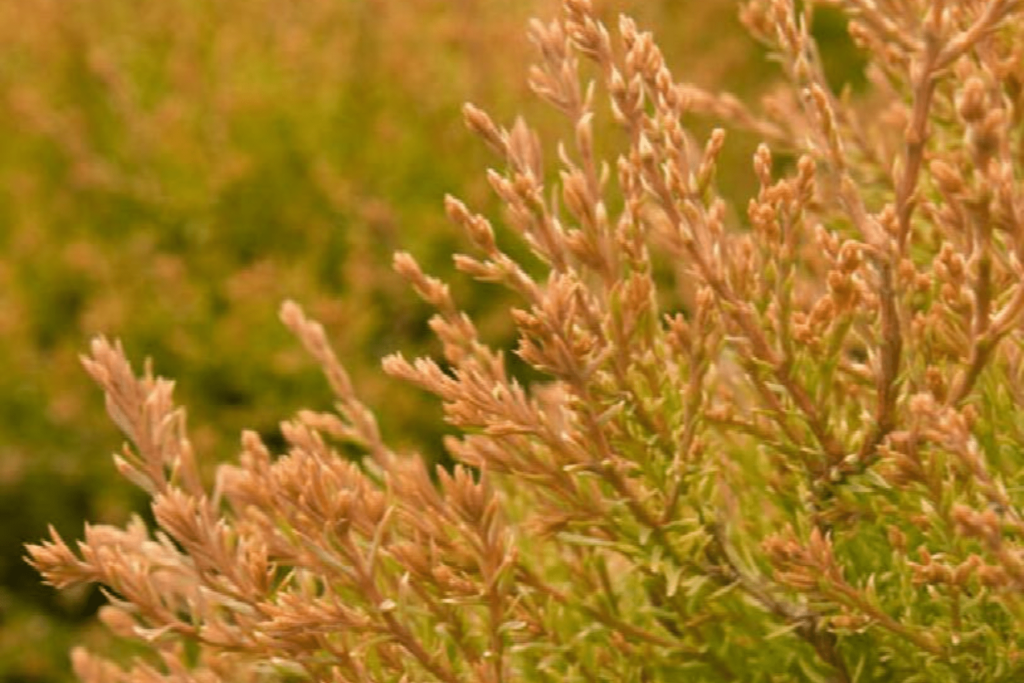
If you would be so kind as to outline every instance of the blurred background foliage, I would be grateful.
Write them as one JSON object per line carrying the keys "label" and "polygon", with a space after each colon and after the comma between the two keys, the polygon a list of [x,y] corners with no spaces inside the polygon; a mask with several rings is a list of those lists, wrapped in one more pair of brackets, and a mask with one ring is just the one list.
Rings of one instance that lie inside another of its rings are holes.
{"label": "blurred background foliage", "polygon": [[[386,351],[430,352],[427,311],[389,269],[393,250],[410,249],[431,272],[451,275],[450,254],[467,246],[444,218],[442,196],[453,191],[478,208],[494,207],[481,171],[497,161],[461,125],[460,104],[471,99],[508,125],[520,111],[547,133],[559,132],[561,122],[529,98],[525,78],[532,55],[525,29],[529,16],[550,17],[559,10],[557,0],[0,0],[0,479],[0,681],[69,681],[67,651],[73,642],[98,643],[105,635],[91,616],[103,600],[98,594],[59,594],[43,585],[22,560],[21,543],[41,539],[49,522],[68,538],[80,537],[83,519],[119,523],[142,505],[129,485],[117,478],[108,455],[121,441],[77,359],[95,333],[121,338],[134,359],[151,357],[159,374],[179,378],[178,400],[189,408],[192,440],[208,464],[232,457],[240,429],[252,428],[277,445],[277,422],[302,406],[326,408],[331,399],[314,365],[276,320],[279,301],[293,297],[326,325],[341,357],[393,443],[439,458],[440,411],[416,391],[397,386],[378,371],[378,360]],[[656,33],[679,78],[749,96],[763,90],[776,74],[739,26],[735,3],[694,0],[609,0],[601,5],[611,21],[624,8]],[[505,321],[491,291],[464,287],[456,290],[491,339],[505,339]],[[727,156],[738,197],[750,188],[749,153],[756,141],[740,137]]]}

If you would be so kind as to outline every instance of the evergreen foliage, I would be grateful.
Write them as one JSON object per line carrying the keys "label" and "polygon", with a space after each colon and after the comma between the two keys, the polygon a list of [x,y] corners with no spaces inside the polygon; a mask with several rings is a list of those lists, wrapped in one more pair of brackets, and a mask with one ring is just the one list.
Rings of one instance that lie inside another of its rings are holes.
{"label": "evergreen foliage", "polygon": [[[273,449],[257,431],[244,432],[240,457],[205,476],[168,380],[132,368],[120,344],[96,338],[84,366],[105,393],[108,414],[131,442],[115,459],[119,472],[152,498],[154,524],[92,525],[74,549],[57,533],[29,550],[32,564],[56,587],[102,584],[110,596],[102,621],[145,652],[119,665],[78,648],[72,660],[83,681],[621,681],[1013,681],[1021,678],[1024,517],[1021,512],[1024,265],[1021,3],[1014,0],[914,0],[811,2],[752,0],[743,9],[743,22],[781,64],[788,80],[755,108],[674,78],[652,36],[624,16],[613,36],[587,0],[566,0],[558,20],[530,24],[540,59],[529,75],[532,91],[568,121],[569,136],[550,152],[523,118],[505,127],[471,104],[463,109],[466,123],[498,157],[486,180],[502,205],[506,232],[453,196],[445,209],[475,247],[454,265],[484,287],[509,291],[516,339],[512,357],[487,337],[447,284],[425,273],[410,253],[398,252],[394,267],[436,312],[429,325],[442,345],[438,357],[386,356],[384,371],[436,395],[455,434],[444,441],[454,467],[431,469],[423,457],[391,446],[317,323],[288,301],[280,317],[322,368],[335,398],[334,411],[303,410],[282,424],[283,447]],[[858,94],[834,91],[812,28],[825,7],[845,11],[850,35],[868,59]],[[717,167],[728,144],[724,126],[700,135],[688,122],[696,114],[765,140],[753,155],[754,196],[738,206]]]}

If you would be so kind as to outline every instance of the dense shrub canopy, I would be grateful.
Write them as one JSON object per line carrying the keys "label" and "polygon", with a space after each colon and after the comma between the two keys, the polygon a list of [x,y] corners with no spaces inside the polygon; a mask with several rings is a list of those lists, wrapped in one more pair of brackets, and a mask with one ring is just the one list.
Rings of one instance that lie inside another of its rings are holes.
{"label": "dense shrub canopy", "polygon": [[[325,2],[318,0],[173,0],[153,6],[122,0],[0,0],[0,129],[7,133],[0,155],[0,511],[7,523],[0,528],[0,679],[44,682],[67,677],[66,652],[74,640],[100,643],[102,631],[73,631],[103,600],[96,590],[54,594],[20,558],[22,544],[40,537],[50,522],[66,534],[79,534],[82,518],[121,523],[145,502],[113,472],[106,454],[118,439],[77,360],[90,337],[104,331],[150,357],[164,373],[185,378],[177,396],[191,407],[190,433],[207,471],[236,452],[239,430],[249,427],[280,447],[278,420],[303,402],[324,404],[329,395],[267,303],[295,297],[323,322],[369,405],[388,407],[379,417],[394,441],[442,459],[440,409],[420,393],[399,390],[378,372],[380,355],[400,347],[417,354],[431,348],[427,308],[408,296],[388,265],[396,247],[410,249],[433,270],[445,270],[458,241],[439,208],[443,192],[455,190],[482,206],[495,205],[478,173],[489,157],[460,126],[459,107],[467,97],[509,115],[528,101],[522,67],[529,60],[525,21],[557,11],[555,0]],[[656,1],[639,8],[645,21],[665,26],[672,61],[688,64],[701,81],[750,88],[771,68],[750,69],[753,44],[741,36],[733,5]],[[491,339],[509,339],[510,327],[490,293],[460,288],[461,300]],[[530,117],[542,127],[555,128],[556,119],[539,108]],[[629,3],[618,0],[602,7],[609,17]],[[740,145],[733,158],[747,166]]]}
{"label": "dense shrub canopy", "polygon": [[[1014,680],[1020,676],[1020,598],[1024,585],[1020,488],[1021,317],[1024,312],[1024,201],[1020,186],[1021,18],[1015,0],[796,3],[791,0],[752,0],[742,10],[744,24],[782,66],[785,82],[756,108],[674,77],[653,37],[622,17],[613,36],[587,0],[566,0],[559,19],[530,25],[539,56],[529,87],[569,124],[564,143],[547,153],[538,132],[521,118],[504,127],[472,104],[463,109],[466,123],[499,158],[486,180],[503,210],[503,231],[455,197],[445,207],[476,251],[455,257],[455,266],[481,284],[463,298],[401,251],[394,267],[436,313],[429,324],[441,344],[436,359],[389,355],[384,370],[442,399],[453,467],[430,470],[424,458],[389,444],[319,325],[291,302],[280,317],[322,367],[336,400],[334,412],[301,411],[282,425],[280,443],[247,430],[237,463],[203,468],[167,380],[134,371],[119,344],[96,339],[85,367],[106,394],[106,410],[131,442],[115,460],[118,471],[152,498],[153,523],[90,526],[75,551],[58,534],[30,550],[33,565],[56,587],[101,584],[110,592],[102,621],[144,654],[120,665],[76,649],[75,672],[86,681],[405,680],[676,680],[683,672],[695,680]],[[812,28],[833,5],[845,11],[849,34],[868,57],[862,76],[844,91]],[[695,115],[765,141],[754,152],[751,197],[743,202],[722,165],[726,128],[699,129]],[[471,304],[496,284],[508,293],[481,317]],[[88,182],[117,177],[116,169],[86,166]],[[506,353],[501,329],[514,329],[514,353]],[[509,309],[506,328],[487,316]]]}

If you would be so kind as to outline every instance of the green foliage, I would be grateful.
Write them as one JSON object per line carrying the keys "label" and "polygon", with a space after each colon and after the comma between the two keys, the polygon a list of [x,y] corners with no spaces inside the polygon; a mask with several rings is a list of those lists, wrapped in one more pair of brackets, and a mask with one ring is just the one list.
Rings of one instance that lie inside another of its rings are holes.
{"label": "green foliage", "polygon": [[[457,270],[512,297],[516,363],[508,361],[509,342],[460,303],[476,299],[428,274],[408,251],[395,253],[394,268],[436,312],[429,322],[441,350],[409,361],[401,351],[383,359],[384,372],[434,394],[443,404],[450,468],[391,446],[329,342],[328,331],[288,300],[279,317],[320,365],[334,396],[333,412],[301,410],[281,425],[280,444],[247,430],[238,460],[206,473],[168,380],[133,368],[120,344],[98,336],[82,363],[105,394],[108,413],[130,442],[115,460],[119,472],[151,497],[152,520],[90,527],[74,548],[58,532],[28,549],[31,564],[58,589],[100,584],[110,592],[100,618],[115,634],[143,649],[137,658],[101,657],[77,647],[73,669],[85,683],[301,680],[500,683],[513,680],[700,681],[1010,681],[1021,677],[1024,565],[1019,424],[1024,308],[1024,192],[1020,190],[1021,4],[1015,0],[956,4],[924,0],[886,5],[839,1],[851,39],[867,56],[862,81],[848,92],[820,43],[840,17],[810,1],[750,0],[742,11],[743,23],[781,66],[785,82],[756,109],[674,77],[653,37],[624,16],[610,32],[588,0],[564,0],[559,20],[530,24],[539,58],[528,79],[531,89],[564,119],[563,141],[552,164],[539,133],[521,118],[506,127],[472,104],[462,109],[466,123],[499,157],[487,181],[502,206],[506,231],[450,195],[445,213],[469,238],[473,255],[455,254]],[[742,212],[725,186],[726,129],[697,132],[687,121],[700,114],[765,140],[753,154],[753,188]]]}
{"label": "green foliage", "polygon": [[[49,681],[67,677],[66,651],[73,640],[99,644],[104,636],[89,621],[101,598],[94,590],[54,596],[19,559],[22,543],[42,536],[49,522],[64,534],[79,534],[81,520],[120,521],[143,502],[112,470],[107,453],[119,442],[78,362],[87,339],[100,332],[116,335],[166,373],[184,378],[177,393],[191,408],[190,433],[207,469],[234,454],[240,429],[253,428],[270,444],[281,444],[277,422],[302,403],[326,403],[328,395],[267,304],[291,297],[300,300],[326,325],[367,402],[378,409],[385,432],[435,458],[445,458],[437,444],[445,430],[435,404],[379,375],[378,358],[398,347],[415,354],[431,349],[426,307],[410,300],[387,266],[396,247],[412,249],[432,270],[444,270],[458,243],[438,209],[443,193],[455,190],[481,204],[493,203],[476,171],[488,162],[485,152],[462,132],[457,113],[465,98],[511,114],[525,100],[526,17],[551,13],[552,2],[373,2],[178,0],[147,5],[119,0],[0,2],[0,130],[7,131],[0,155],[0,499],[6,523],[0,533],[0,680]],[[741,91],[753,91],[770,71],[749,59],[756,49],[740,35],[732,6],[652,1],[639,9],[643,21],[664,25],[672,61],[690,64],[702,85],[730,84]],[[466,288],[461,299],[491,338],[508,345],[510,331],[491,293]],[[555,130],[557,122],[541,111],[537,123]],[[739,145],[734,159],[747,165]]]}

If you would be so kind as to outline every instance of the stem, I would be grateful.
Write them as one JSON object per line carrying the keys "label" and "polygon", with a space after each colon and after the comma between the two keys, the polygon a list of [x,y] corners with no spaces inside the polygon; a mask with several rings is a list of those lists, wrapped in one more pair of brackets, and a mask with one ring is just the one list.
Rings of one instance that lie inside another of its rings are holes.
{"label": "stem", "polygon": [[939,57],[939,44],[937,39],[926,39],[925,51],[914,87],[914,98],[911,120],[906,131],[905,163],[902,174],[896,184],[896,211],[898,222],[897,244],[900,256],[906,255],[911,229],[911,219],[917,202],[913,201],[923,163],[924,152],[928,136],[928,118],[936,85],[935,74],[937,61]]}
{"label": "stem", "polygon": [[858,463],[863,467],[874,452],[877,447],[895,426],[896,408],[896,401],[898,394],[898,378],[902,352],[902,341],[892,267],[891,261],[883,261],[880,265],[881,290],[880,295],[882,336],[880,348],[880,366],[877,378],[877,400],[875,414],[875,426],[859,451]]}

